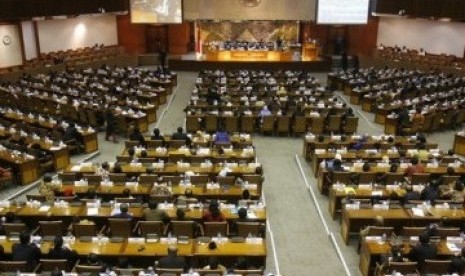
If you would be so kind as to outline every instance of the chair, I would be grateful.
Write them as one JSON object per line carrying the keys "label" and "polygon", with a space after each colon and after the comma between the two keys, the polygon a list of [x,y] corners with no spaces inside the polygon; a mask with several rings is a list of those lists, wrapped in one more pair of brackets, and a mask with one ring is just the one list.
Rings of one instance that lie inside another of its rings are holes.
{"label": "chair", "polygon": [[115,183],[125,183],[127,179],[127,177],[126,173],[110,173],[109,176],[110,181],[114,182]]}
{"label": "chair", "polygon": [[206,131],[212,133],[210,132],[214,132],[217,130],[218,118],[216,115],[207,115],[205,118],[205,129]]}
{"label": "chair", "polygon": [[92,223],[86,223],[81,222],[77,223],[73,223],[72,226],[74,234],[75,237],[79,238],[85,236],[95,236],[95,235],[97,231],[95,223],[91,222]]}
{"label": "chair", "polygon": [[27,194],[26,197],[27,201],[32,201],[36,200],[34,201],[45,202],[46,200],[46,199],[44,195],[32,194]]}
{"label": "chair", "polygon": [[3,225],[3,229],[6,235],[8,236],[19,234],[27,230],[27,228],[25,224],[23,223],[4,223]]}
{"label": "chair", "polygon": [[199,276],[220,276],[224,275],[224,272],[220,269],[213,270],[209,269],[199,269],[201,270],[196,270]]}
{"label": "chair", "polygon": [[278,134],[285,134],[289,135],[290,131],[290,121],[291,117],[288,115],[281,115],[283,116],[278,116],[277,122],[276,131]]}
{"label": "chair", "polygon": [[344,184],[350,184],[351,182],[351,173],[349,172],[333,172],[332,177],[332,183],[334,183],[338,182]]}
{"label": "chair", "polygon": [[227,116],[226,118],[225,116],[224,122],[225,126],[225,130],[230,133],[238,132],[239,128],[238,126],[239,124],[239,118],[235,116]]}
{"label": "chair", "polygon": [[206,185],[206,184],[208,181],[208,175],[195,175],[190,177],[190,180],[193,185]]}
{"label": "chair", "polygon": [[56,270],[61,271],[69,271],[68,265],[68,261],[65,259],[40,259],[40,267],[42,272],[51,272]]}
{"label": "chair", "polygon": [[325,118],[321,116],[317,118],[311,118],[310,128],[312,133],[316,135],[316,134],[320,134],[324,132],[325,120]]}
{"label": "chair", "polygon": [[442,239],[446,239],[447,237],[454,236],[460,236],[460,228],[456,227],[438,227],[437,230],[438,236]]}
{"label": "chair", "polygon": [[259,269],[247,270],[236,270],[236,269],[232,272],[236,275],[247,276],[262,276],[263,274],[263,270]]}
{"label": "chair", "polygon": [[262,118],[261,131],[262,134],[267,133],[273,133],[275,129],[275,116],[273,115],[268,115],[270,116],[265,116]]}
{"label": "chair", "polygon": [[428,183],[430,178],[430,174],[428,173],[414,173],[411,178],[411,184],[414,185],[423,184]]}
{"label": "chair", "polygon": [[147,184],[151,185],[158,180],[158,175],[154,175],[142,174],[139,177],[139,183],[143,185],[147,185]]}
{"label": "chair", "polygon": [[40,221],[38,222],[39,226],[39,229],[42,236],[59,236],[63,235],[63,224],[61,220],[59,221]]}
{"label": "chair", "polygon": [[169,142],[171,148],[176,148],[176,149],[186,145],[186,141],[184,140],[171,140],[170,143]]}
{"label": "chair", "polygon": [[79,274],[88,273],[97,274],[103,271],[103,266],[99,265],[100,266],[83,265],[79,265],[79,264],[74,267],[74,271],[78,273]]}
{"label": "chair", "polygon": [[171,225],[172,235],[175,236],[186,236],[190,238],[194,238],[195,234],[195,222],[193,221],[171,221]]}
{"label": "chair", "polygon": [[426,227],[415,227],[403,226],[401,234],[401,236],[406,237],[419,236],[426,231]]}
{"label": "chair", "polygon": [[217,175],[216,180],[220,185],[228,185],[233,186],[235,183],[235,177],[233,176],[226,176],[222,177]]}
{"label": "chair", "polygon": [[359,175],[358,183],[362,184],[371,183],[375,182],[376,178],[376,172],[361,172]]}
{"label": "chair", "polygon": [[186,131],[190,133],[196,132],[197,131],[201,129],[200,124],[198,118],[198,116],[192,115],[187,115],[186,118]]}
{"label": "chair", "polygon": [[203,224],[203,228],[204,236],[213,237],[218,236],[216,235],[220,234],[223,236],[228,236],[229,234],[229,227],[228,223],[225,221],[223,222],[206,222]]}
{"label": "chair", "polygon": [[443,176],[442,177],[442,185],[447,185],[459,179],[459,176],[453,176],[445,175]]}
{"label": "chair", "polygon": [[101,175],[88,174],[84,174],[83,177],[85,179],[87,179],[89,185],[99,185],[102,181],[103,179]]}
{"label": "chair", "polygon": [[137,201],[137,199],[133,197],[116,197],[115,200],[115,202],[120,203],[136,203]]}
{"label": "chair", "polygon": [[443,275],[448,274],[448,271],[451,265],[451,260],[432,260],[426,259],[423,268],[423,273],[427,275]]}
{"label": "chair", "polygon": [[112,237],[121,237],[126,238],[130,236],[131,236],[132,232],[131,224],[132,220],[131,219],[123,218],[110,218],[108,219],[109,227],[109,232]]}
{"label": "chair", "polygon": [[163,222],[161,221],[139,221],[136,226],[136,228],[142,237],[146,237],[148,233],[149,234],[156,234],[159,236],[163,236],[165,232],[165,226]]}
{"label": "chair", "polygon": [[250,133],[254,132],[255,127],[254,126],[255,122],[255,118],[253,116],[243,115],[240,117],[241,127],[241,132]]}
{"label": "chair", "polygon": [[329,115],[327,130],[329,132],[339,133],[341,128],[342,116],[340,115]]}
{"label": "chair", "polygon": [[183,273],[183,269],[176,269],[160,268],[156,268],[156,270],[155,271],[158,276],[181,276]]}
{"label": "chair", "polygon": [[28,272],[27,266],[27,262],[25,261],[0,261],[0,271],[3,272],[18,272],[16,271],[24,272]]}
{"label": "chair", "polygon": [[77,174],[73,172],[74,173],[58,173],[58,178],[62,180],[62,182],[73,182],[74,184],[74,181],[78,180],[77,175]]}
{"label": "chair", "polygon": [[242,237],[246,238],[249,234],[251,234],[256,237],[262,236],[264,226],[262,223],[258,222],[236,222],[237,231],[236,235]]}
{"label": "chair", "polygon": [[296,116],[294,119],[292,127],[293,134],[296,135],[302,134],[306,132],[307,128],[307,118],[304,116]]}
{"label": "chair", "polygon": [[346,134],[351,134],[357,132],[359,118],[357,117],[347,117],[345,124],[343,127],[343,132]]}
{"label": "chair", "polygon": [[387,270],[390,274],[391,273],[394,271],[395,271],[402,274],[402,275],[411,274],[419,275],[416,268],[417,266],[417,262],[390,262],[387,268]]}
{"label": "chair", "polygon": [[399,173],[395,172],[396,173],[387,172],[386,174],[385,172],[386,185],[391,185],[397,182],[402,182],[404,179],[404,175],[403,173]]}
{"label": "chair", "polygon": [[133,148],[139,145],[139,141],[127,141],[129,140],[125,141],[125,147],[126,149]]}
{"label": "chair", "polygon": [[144,271],[144,269],[142,268],[124,268],[126,269],[120,268],[115,268],[115,271],[117,275],[126,276],[132,275],[133,276],[137,276],[141,274],[139,273]]}
{"label": "chair", "polygon": [[146,140],[146,143],[147,149],[155,149],[162,146],[163,145],[163,141],[161,140]]}

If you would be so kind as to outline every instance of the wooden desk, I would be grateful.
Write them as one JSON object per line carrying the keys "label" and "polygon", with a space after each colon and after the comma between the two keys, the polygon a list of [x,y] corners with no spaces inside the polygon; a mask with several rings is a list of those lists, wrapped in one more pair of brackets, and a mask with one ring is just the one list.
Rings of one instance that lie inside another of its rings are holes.
{"label": "wooden desk", "polygon": [[292,61],[293,52],[287,51],[278,51],[256,50],[249,50],[251,51],[243,50],[230,50],[232,51],[225,50],[220,51],[211,51],[205,53],[205,60],[210,61],[219,61],[223,62],[234,61],[260,61],[264,62],[277,61]]}
{"label": "wooden desk", "polygon": [[13,157],[9,152],[0,152],[0,160],[5,163],[6,163],[13,168],[15,174],[17,174],[17,179],[21,182],[17,184],[24,185],[29,184],[39,179],[40,175],[39,161],[36,158],[32,159],[28,159],[21,157]]}
{"label": "wooden desk", "polygon": [[402,226],[425,226],[433,222],[439,222],[443,217],[447,217],[452,224],[461,222],[465,217],[465,209],[461,208],[456,210],[435,208],[433,207],[425,217],[418,217],[413,215],[410,209],[395,209],[385,210],[369,209],[351,210],[343,209],[342,216],[341,235],[346,244],[349,244],[350,234],[353,233],[357,233],[365,226],[372,224],[376,216],[382,216],[384,219],[384,226],[393,226],[396,233],[400,233]]}
{"label": "wooden desk", "polygon": [[454,144],[453,149],[456,154],[465,155],[465,136],[458,134],[456,134],[454,140]]}
{"label": "wooden desk", "polygon": [[90,153],[98,150],[98,141],[97,132],[93,131],[95,132],[88,132],[84,134],[83,135],[84,149],[85,153]]}
{"label": "wooden desk", "polygon": [[[391,249],[390,241],[382,242],[375,241],[371,241],[363,240],[362,243],[360,257],[359,267],[361,272],[363,276],[372,276],[377,262],[381,261],[381,256],[389,253]],[[443,257],[449,257],[453,256],[456,252],[451,251],[447,246],[446,241],[442,240],[437,246],[438,251],[437,252],[439,258]],[[410,242],[404,242],[403,252],[407,253],[411,250],[411,246]],[[465,246],[462,243],[461,246]]]}

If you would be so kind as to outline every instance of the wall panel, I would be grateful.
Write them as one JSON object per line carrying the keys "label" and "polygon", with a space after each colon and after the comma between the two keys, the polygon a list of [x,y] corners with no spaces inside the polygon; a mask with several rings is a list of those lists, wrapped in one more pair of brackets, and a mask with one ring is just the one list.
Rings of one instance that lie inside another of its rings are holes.
{"label": "wall panel", "polygon": [[[21,37],[18,25],[16,24],[4,24],[0,26],[0,68],[10,67],[23,64],[22,45]],[[9,44],[2,42],[5,38],[5,42],[9,39]]]}

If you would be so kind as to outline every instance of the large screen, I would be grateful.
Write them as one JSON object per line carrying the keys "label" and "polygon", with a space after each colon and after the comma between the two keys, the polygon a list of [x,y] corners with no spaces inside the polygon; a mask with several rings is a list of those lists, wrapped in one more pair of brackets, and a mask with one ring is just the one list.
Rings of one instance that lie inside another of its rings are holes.
{"label": "large screen", "polygon": [[317,9],[317,24],[366,24],[368,19],[369,4],[369,0],[318,0]]}
{"label": "large screen", "polygon": [[131,19],[132,23],[182,23],[182,0],[131,0]]}

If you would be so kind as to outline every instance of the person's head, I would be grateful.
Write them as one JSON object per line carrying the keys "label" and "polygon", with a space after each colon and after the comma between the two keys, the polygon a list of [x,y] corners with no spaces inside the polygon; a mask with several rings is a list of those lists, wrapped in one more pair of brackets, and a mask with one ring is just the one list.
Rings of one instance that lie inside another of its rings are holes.
{"label": "person's head", "polygon": [[134,148],[129,148],[127,151],[129,156],[132,157],[135,155],[135,151]]}
{"label": "person's head", "polygon": [[393,142],[394,144],[394,137],[393,136],[389,136],[387,140],[388,142],[392,144]]}
{"label": "person's head", "polygon": [[453,149],[449,149],[448,151],[448,155],[451,156],[455,155],[454,154],[454,150]]}
{"label": "person's head", "polygon": [[413,157],[411,160],[412,165],[417,165],[419,162],[418,157]]}
{"label": "person's head", "polygon": [[35,150],[40,150],[41,148],[41,146],[39,144],[35,143],[30,147]]}
{"label": "person's head", "polygon": [[13,223],[15,219],[15,213],[11,211],[10,211],[6,213],[5,216],[5,222],[8,223]]}
{"label": "person's head", "polygon": [[455,174],[455,171],[453,167],[447,167],[447,175],[451,175],[450,176]]}
{"label": "person's head", "polygon": [[131,196],[131,192],[129,188],[124,188],[126,189],[123,189],[122,193],[122,197],[126,197],[126,198]]}
{"label": "person's head", "polygon": [[340,159],[334,159],[333,164],[333,168],[341,168],[342,164],[342,163]]}
{"label": "person's head", "polygon": [[209,211],[213,212],[214,211],[219,210],[219,205],[218,201],[214,200],[213,199],[210,203],[208,209],[209,207]]}
{"label": "person's head", "polygon": [[389,172],[393,173],[396,172],[397,172],[398,166],[398,164],[396,163],[392,163],[390,166]]}
{"label": "person's head", "polygon": [[160,130],[157,128],[156,127],[153,131],[153,136],[157,136],[156,137],[160,136]]}
{"label": "person's head", "polygon": [[149,208],[153,210],[157,209],[158,205],[158,202],[155,200],[150,200],[148,203]]}
{"label": "person's head", "polygon": [[209,267],[211,270],[215,270],[218,269],[219,263],[218,258],[213,256],[211,257],[210,257],[208,262],[209,266]]}
{"label": "person's head", "polygon": [[177,130],[178,133],[182,133],[183,132],[183,128],[182,127],[178,127]]}
{"label": "person's head", "polygon": [[64,243],[62,236],[56,236],[54,239],[54,248],[61,248],[63,245],[63,241]]}
{"label": "person's head", "polygon": [[48,174],[45,174],[43,178],[43,182],[50,183],[48,182],[52,182],[52,177],[51,175],[47,173]]}
{"label": "person's head", "polygon": [[69,123],[68,121],[68,127],[70,128],[74,128],[75,127],[75,123],[70,121]]}
{"label": "person's head", "polygon": [[239,270],[247,270],[248,268],[248,263],[246,258],[242,256],[240,258],[239,256],[236,262],[236,266],[235,268]]}
{"label": "person's head", "polygon": [[238,211],[238,215],[239,219],[246,219],[247,217],[247,209],[245,208],[239,208]]}
{"label": "person's head", "polygon": [[459,182],[460,181],[455,181],[454,188],[456,191],[463,192],[464,188],[464,187],[463,183]]}
{"label": "person's head", "polygon": [[461,252],[461,256],[464,257],[465,257],[465,247],[462,247]]}
{"label": "person's head", "polygon": [[176,256],[178,251],[178,248],[175,246],[172,245],[168,247],[168,255],[172,256]]}
{"label": "person's head", "polygon": [[97,254],[93,253],[89,253],[88,257],[87,258],[89,264],[94,264],[94,265],[99,263],[99,259]]}
{"label": "person's head", "polygon": [[176,211],[176,216],[178,220],[184,220],[185,218],[185,212],[182,208],[178,208]]}
{"label": "person's head", "polygon": [[140,133],[140,129],[138,127],[134,127],[133,130],[134,133]]}
{"label": "person's head", "polygon": [[129,259],[126,257],[120,257],[118,260],[118,268],[124,268],[122,269],[129,268]]}
{"label": "person's head", "polygon": [[184,194],[186,198],[190,198],[193,197],[193,193],[192,189],[188,188],[187,188],[184,193]]}
{"label": "person's head", "polygon": [[146,150],[142,150],[140,154],[140,157],[145,158],[149,157],[148,156],[148,154]]}
{"label": "person's head", "polygon": [[19,237],[21,245],[22,244],[28,244],[30,241],[31,237],[29,233],[25,231],[21,233]]}
{"label": "person's head", "polygon": [[107,170],[109,170],[110,167],[108,162],[103,162],[101,165],[102,169]]}
{"label": "person's head", "polygon": [[129,205],[126,203],[122,203],[120,206],[120,210],[121,214],[127,214],[129,210]]}
{"label": "person's head", "polygon": [[242,195],[242,199],[246,200],[250,199],[250,191],[248,189],[244,189],[246,190],[243,190]]}
{"label": "person's head", "polygon": [[426,232],[422,233],[419,237],[419,239],[420,243],[425,244],[429,243],[430,241],[430,237],[428,233]]}
{"label": "person's head", "polygon": [[365,172],[371,171],[370,170],[370,164],[367,162],[365,162],[362,167],[362,171]]}
{"label": "person's head", "polygon": [[122,170],[121,164],[119,163],[115,163],[113,170],[114,173],[120,173],[124,172]]}

